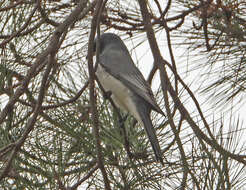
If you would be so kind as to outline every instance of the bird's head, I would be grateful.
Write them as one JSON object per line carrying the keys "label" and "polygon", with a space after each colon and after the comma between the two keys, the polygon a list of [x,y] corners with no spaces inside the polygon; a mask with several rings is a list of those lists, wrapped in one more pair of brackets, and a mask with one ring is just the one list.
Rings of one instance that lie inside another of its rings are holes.
{"label": "bird's head", "polygon": [[[111,49],[120,49],[124,51],[128,52],[127,48],[119,36],[115,34],[111,33],[102,33],[104,34],[100,35],[100,41],[99,39],[100,47],[99,46],[100,51],[99,54],[101,54],[104,50],[109,48],[109,49],[113,48]],[[93,49],[94,53],[96,53],[97,37],[96,37],[94,41],[94,44]]]}

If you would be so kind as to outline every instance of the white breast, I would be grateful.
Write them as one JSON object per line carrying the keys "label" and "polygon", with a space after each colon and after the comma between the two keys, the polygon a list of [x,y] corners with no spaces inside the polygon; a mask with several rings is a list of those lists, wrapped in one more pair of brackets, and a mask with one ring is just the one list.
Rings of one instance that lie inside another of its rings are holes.
{"label": "white breast", "polygon": [[117,79],[112,76],[105,71],[103,67],[99,66],[101,65],[99,64],[97,69],[96,74],[101,84],[106,91],[111,91],[112,93],[112,98],[116,105],[125,111],[129,112],[140,122],[142,122],[140,118],[135,105],[131,98],[132,94],[132,92],[121,82]]}

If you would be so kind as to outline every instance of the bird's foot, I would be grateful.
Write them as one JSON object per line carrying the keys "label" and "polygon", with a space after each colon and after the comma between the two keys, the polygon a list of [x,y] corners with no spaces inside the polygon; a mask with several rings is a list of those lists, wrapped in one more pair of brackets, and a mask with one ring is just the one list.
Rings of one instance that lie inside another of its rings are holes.
{"label": "bird's foot", "polygon": [[105,99],[109,99],[111,97],[112,93],[111,91],[106,91],[103,96]]}

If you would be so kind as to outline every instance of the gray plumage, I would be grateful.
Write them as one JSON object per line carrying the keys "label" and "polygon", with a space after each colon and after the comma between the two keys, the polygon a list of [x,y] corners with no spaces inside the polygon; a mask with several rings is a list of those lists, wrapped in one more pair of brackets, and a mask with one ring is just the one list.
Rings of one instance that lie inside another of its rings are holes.
{"label": "gray plumage", "polygon": [[100,40],[99,65],[96,73],[99,80],[102,85],[106,91],[112,91],[112,98],[117,105],[121,108],[131,113],[144,127],[150,141],[155,154],[156,159],[162,163],[163,163],[162,155],[157,137],[153,126],[150,117],[150,111],[154,110],[159,113],[164,115],[164,114],[157,104],[155,100],[151,89],[149,85],[144,78],[142,74],[136,66],[135,66],[126,46],[120,38],[120,37],[112,33],[105,33],[100,36]]}

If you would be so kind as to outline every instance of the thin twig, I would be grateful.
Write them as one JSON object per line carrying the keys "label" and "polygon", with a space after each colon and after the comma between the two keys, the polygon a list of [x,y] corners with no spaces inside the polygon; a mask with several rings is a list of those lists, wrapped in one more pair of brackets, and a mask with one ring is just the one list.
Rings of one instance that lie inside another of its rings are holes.
{"label": "thin twig", "polygon": [[[45,22],[46,21],[42,20],[40,21],[35,25],[32,27],[31,27],[28,29],[15,35],[15,37],[18,37],[27,35],[31,33],[35,30],[39,28],[41,25],[45,23]],[[12,36],[10,35],[0,35],[0,39],[4,39],[9,38]]]}
{"label": "thin twig", "polygon": [[76,183],[71,187],[70,186],[69,190],[76,190],[78,187],[80,185],[93,175],[96,170],[98,169],[98,165],[97,165],[89,171],[86,176],[85,176]]}
{"label": "thin twig", "polygon": [[0,45],[0,48],[2,48],[15,37],[19,34],[24,30],[26,29],[29,24],[31,20],[33,17],[33,16],[37,9],[38,5],[37,3],[31,12],[29,16],[24,24],[19,30],[12,34],[9,38],[4,40]]}
{"label": "thin twig", "polygon": [[72,98],[61,103],[56,104],[52,105],[50,105],[42,106],[42,110],[55,109],[53,108],[61,107],[74,102],[79,98],[84,91],[85,91],[89,84],[89,81],[87,81],[78,93],[73,97]]}
{"label": "thin twig", "polygon": [[3,122],[8,112],[12,107],[18,100],[20,96],[24,93],[30,81],[35,75],[36,72],[38,68],[42,67],[46,64],[45,61],[50,53],[55,50],[59,39],[64,31],[66,31],[74,21],[76,21],[86,6],[87,0],[80,0],[80,2],[78,5],[64,21],[64,22],[59,25],[52,36],[49,43],[48,47],[38,56],[36,60],[32,66],[28,71],[26,75],[18,89],[15,92],[15,93],[10,99],[0,114],[0,124]]}
{"label": "thin twig", "polygon": [[166,7],[161,15],[161,16],[163,19],[169,10],[170,9],[172,0],[168,0],[168,2],[166,6]]}
{"label": "thin twig", "polygon": [[51,20],[45,12],[45,11],[41,6],[41,2],[38,0],[37,3],[38,1],[37,5],[38,3],[38,7],[37,7],[39,12],[40,12],[42,19],[47,23],[51,25],[56,27],[59,26],[60,23],[56,22],[53,20]]}
{"label": "thin twig", "polygon": [[[181,79],[178,74],[174,71],[171,65],[165,60],[162,57],[158,46],[156,40],[153,29],[151,23],[146,21],[146,18],[149,17],[148,12],[146,7],[145,10],[146,11],[142,11],[143,19],[145,23],[145,27],[147,32],[147,35],[152,53],[155,61],[158,65],[160,71],[161,83],[164,93],[166,89],[170,94],[172,98],[175,105],[178,109],[183,118],[187,121],[192,129],[196,135],[198,137],[202,139],[208,144],[222,154],[232,158],[244,164],[246,164],[245,155],[240,155],[232,153],[226,150],[220,145],[218,143],[213,137],[213,136],[205,119],[201,111],[201,109],[193,94],[188,87]],[[196,123],[191,117],[188,111],[183,104],[179,98],[177,94],[173,88],[169,79],[166,71],[164,65],[168,65],[169,67],[176,76],[181,83],[188,92],[192,96],[195,103],[197,107],[200,115],[210,134],[209,134],[212,139],[209,138],[199,127]],[[140,7],[144,8],[144,2],[140,0],[139,1]]]}
{"label": "thin twig", "polygon": [[33,129],[36,122],[37,118],[41,111],[41,106],[44,98],[45,92],[47,88],[46,87],[47,84],[46,83],[50,72],[53,65],[53,56],[50,56],[47,66],[46,70],[45,70],[43,78],[41,83],[40,90],[38,98],[32,117],[28,120],[27,125],[22,137],[15,143],[15,146],[10,155],[6,165],[0,175],[0,181],[7,175],[11,166],[13,160],[17,153],[20,149],[23,144],[24,144],[25,140],[28,136],[28,135]]}
{"label": "thin twig", "polygon": [[94,14],[91,24],[91,29],[88,46],[88,61],[89,79],[90,89],[89,87],[90,93],[89,92],[90,98],[90,102],[92,110],[93,130],[96,142],[97,156],[98,167],[100,168],[104,181],[105,189],[111,190],[109,189],[111,189],[109,180],[107,176],[107,173],[104,166],[103,161],[103,157],[101,147],[101,142],[99,132],[99,125],[98,114],[96,105],[95,86],[95,81],[94,83],[95,77],[95,71],[93,67],[93,47],[96,31],[96,29],[99,23],[101,23],[97,20],[100,19],[103,8],[103,0],[99,0],[101,1],[97,1],[97,3]]}
{"label": "thin twig", "polygon": [[0,12],[6,11],[10,9],[14,8],[19,5],[23,3],[24,1],[25,0],[20,0],[15,3],[12,3],[12,4],[6,7],[0,8]]}

